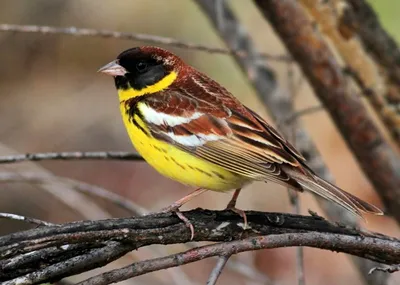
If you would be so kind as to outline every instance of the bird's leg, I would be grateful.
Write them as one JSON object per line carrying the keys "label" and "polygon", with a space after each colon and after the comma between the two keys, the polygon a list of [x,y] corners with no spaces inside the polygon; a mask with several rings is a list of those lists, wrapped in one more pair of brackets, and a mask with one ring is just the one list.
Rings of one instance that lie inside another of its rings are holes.
{"label": "bird's leg", "polygon": [[226,208],[226,210],[230,210],[236,213],[242,217],[244,221],[244,229],[247,229],[248,226],[247,221],[247,217],[244,211],[240,209],[236,208],[236,205],[237,199],[241,191],[241,188],[237,188],[239,189],[236,189],[233,195]]}
{"label": "bird's leg", "polygon": [[163,208],[161,211],[166,213],[169,212],[173,212],[177,215],[180,220],[184,222],[191,232],[191,241],[194,237],[194,228],[193,226],[187,218],[180,212],[179,208],[192,199],[197,196],[207,191],[207,189],[199,188],[194,191],[180,199],[173,203],[167,207]]}
{"label": "bird's leg", "polygon": [[194,191],[180,199],[170,205],[169,206],[162,209],[163,212],[170,212],[178,210],[178,209],[186,203],[193,199],[195,197],[207,191],[207,189],[199,188]]}

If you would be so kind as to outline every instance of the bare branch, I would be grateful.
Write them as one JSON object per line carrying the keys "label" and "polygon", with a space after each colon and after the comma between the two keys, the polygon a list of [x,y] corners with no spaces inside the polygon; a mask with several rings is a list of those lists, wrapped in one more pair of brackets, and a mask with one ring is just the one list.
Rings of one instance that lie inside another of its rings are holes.
{"label": "bare branch", "polygon": [[206,285],[215,285],[225,266],[229,259],[231,255],[223,255],[219,257],[215,266],[213,269],[207,282]]}
{"label": "bare branch", "polygon": [[[151,43],[167,45],[175,47],[203,51],[211,53],[232,55],[233,54],[240,57],[248,57],[247,53],[241,50],[231,50],[186,42],[181,41],[171,38],[155,35],[113,31],[107,30],[100,30],[84,28],[70,27],[54,27],[48,26],[26,25],[4,24],[0,24],[0,32],[38,33],[45,34],[60,34],[74,36],[82,36],[133,40]],[[291,61],[290,57],[283,55],[271,55],[265,53],[259,54],[259,58],[261,58],[278,61],[289,62]]]}
{"label": "bare branch", "polygon": [[63,183],[67,185],[78,192],[80,192],[98,197],[106,200],[127,211],[131,214],[136,216],[144,214],[148,212],[147,210],[141,207],[135,203],[117,194],[100,187],[79,181],[67,178],[56,176],[51,176],[46,174],[42,174],[34,172],[21,172],[17,173],[13,172],[0,172],[0,183],[15,183],[20,182],[40,184],[48,183],[52,182],[54,183],[58,182]]}
{"label": "bare branch", "polygon": [[117,151],[111,152],[97,151],[95,152],[52,152],[44,153],[24,154],[10,155],[4,156],[0,156],[0,164],[21,162],[26,161],[31,161],[54,160],[85,160],[89,159],[94,160],[124,160],[143,161],[143,158],[139,154],[130,152],[125,152]]}
{"label": "bare branch", "polygon": [[[396,143],[400,146],[400,112],[398,106],[399,99],[393,101],[390,97],[399,98],[400,94],[400,52],[395,42],[391,39],[380,25],[376,15],[366,0],[351,0],[343,1],[339,4],[331,1],[320,2],[319,0],[298,0],[299,4],[311,15],[314,25],[318,25],[318,29],[324,37],[329,38],[331,45],[340,56],[351,73],[354,82],[363,92],[376,113]],[[391,74],[395,80],[391,82]]]}
{"label": "bare branch", "polygon": [[[52,281],[103,265],[134,249],[154,244],[171,244],[184,243],[190,241],[190,232],[184,223],[173,214],[161,213],[156,215],[134,218],[114,219],[95,221],[83,221],[60,225],[37,228],[0,237],[0,281],[4,284],[16,284],[16,280],[24,282],[18,284],[28,284]],[[275,213],[247,212],[249,230],[243,231],[241,217],[230,211],[216,211],[194,210],[183,213],[196,228],[194,240],[199,241],[208,241],[221,242],[213,245],[193,249],[178,254],[156,259],[143,261],[93,277],[81,284],[108,284],[157,270],[185,264],[209,257],[236,254],[244,251],[291,246],[305,246],[321,248],[355,255],[391,265],[400,263],[400,240],[386,236],[332,224],[318,217]],[[24,262],[19,256],[34,252],[33,256],[39,256],[38,251],[40,251],[40,269],[37,262]],[[6,266],[13,260],[14,267]]]}
{"label": "bare branch", "polygon": [[360,37],[367,51],[371,53],[380,64],[385,67],[395,82],[400,85],[400,68],[399,64],[400,56],[400,51],[396,42],[385,30],[381,24],[377,15],[373,10],[367,1],[353,0],[346,0],[350,5],[351,9],[350,13],[345,12],[343,16],[345,18],[350,17],[342,20],[349,24]]}
{"label": "bare branch", "polygon": [[400,110],[399,106],[400,90],[400,50],[398,45],[394,39],[387,33],[381,24],[379,18],[372,8],[368,1],[356,0],[347,0],[348,6],[344,12],[341,20],[343,24],[347,26],[351,31],[356,33],[364,46],[365,50],[370,54],[381,67],[379,71],[384,73],[387,85],[387,89],[384,95],[383,109],[389,113],[387,115],[394,124],[397,129],[391,130],[397,138],[397,142],[400,144],[400,122],[399,118]]}
{"label": "bare branch", "polygon": [[305,108],[301,110],[295,112],[281,121],[276,123],[279,129],[285,125],[290,125],[297,121],[297,120],[303,116],[313,114],[317,112],[325,110],[324,109],[324,107],[320,105],[316,105],[318,106],[313,106]]}
{"label": "bare branch", "polygon": [[[305,285],[304,262],[304,254],[303,247],[297,247],[296,250],[296,256],[297,278],[297,285]],[[294,100],[297,94],[298,94],[298,90],[295,85],[294,80],[294,65],[291,63],[287,65],[287,74],[289,85],[289,89],[291,94],[290,99],[290,104],[294,107]],[[293,210],[292,211],[296,214],[300,214],[300,205],[299,194],[297,191],[293,191],[293,189],[288,188],[288,193],[291,205]],[[291,128],[290,136],[287,137],[293,144],[296,148],[296,126],[292,123]]]}
{"label": "bare branch", "polygon": [[371,182],[380,196],[383,200],[388,211],[400,223],[400,165],[400,158],[384,139],[372,120],[357,94],[348,81],[325,39],[319,35],[318,30],[314,27],[313,23],[298,2],[294,0],[281,1],[277,0],[265,1],[255,0],[260,10],[269,21],[300,65],[314,89],[316,94],[325,106],[350,148],[353,152],[366,176]]}
{"label": "bare branch", "polygon": [[0,219],[7,219],[12,220],[21,221],[36,225],[43,226],[50,226],[55,225],[55,224],[44,221],[37,219],[19,215],[8,213],[0,213]]}

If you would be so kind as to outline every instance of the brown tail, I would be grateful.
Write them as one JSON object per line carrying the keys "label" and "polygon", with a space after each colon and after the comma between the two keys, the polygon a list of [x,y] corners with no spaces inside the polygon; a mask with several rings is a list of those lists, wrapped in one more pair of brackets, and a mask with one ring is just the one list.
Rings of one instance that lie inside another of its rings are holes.
{"label": "brown tail", "polygon": [[293,169],[289,168],[285,168],[285,172],[295,179],[305,190],[308,190],[326,199],[336,203],[354,214],[362,218],[362,213],[369,213],[377,215],[383,215],[383,212],[378,208],[341,189],[317,176],[317,175],[310,173],[310,177]]}

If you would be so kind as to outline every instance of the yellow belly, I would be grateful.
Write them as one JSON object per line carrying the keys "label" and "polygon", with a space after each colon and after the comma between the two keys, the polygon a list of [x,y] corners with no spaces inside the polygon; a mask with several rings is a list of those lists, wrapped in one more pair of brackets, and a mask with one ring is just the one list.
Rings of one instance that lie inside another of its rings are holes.
{"label": "yellow belly", "polygon": [[[137,127],[130,121],[123,103],[120,107],[124,123],[130,138],[134,146],[140,155],[154,168],[163,175],[184,184],[211,190],[218,191],[225,191],[239,188],[250,181],[244,177],[230,172],[219,166],[198,158],[171,145],[153,138],[144,133],[141,129]],[[136,114],[135,119],[143,129],[147,130],[147,128],[141,119]]]}

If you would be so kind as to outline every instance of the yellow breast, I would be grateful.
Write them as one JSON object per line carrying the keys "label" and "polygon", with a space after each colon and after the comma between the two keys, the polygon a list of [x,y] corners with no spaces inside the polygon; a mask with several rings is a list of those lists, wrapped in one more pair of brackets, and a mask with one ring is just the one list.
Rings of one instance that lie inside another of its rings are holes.
{"label": "yellow breast", "polygon": [[153,167],[160,173],[165,176],[184,184],[211,190],[218,191],[226,191],[242,187],[249,180],[241,176],[230,172],[219,166],[198,158],[169,144],[156,139],[145,132],[149,133],[145,123],[140,118],[138,115],[134,115],[134,119],[140,127],[140,128],[130,121],[124,102],[120,104],[120,109],[124,123],[130,138],[134,146],[140,155]]}

